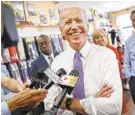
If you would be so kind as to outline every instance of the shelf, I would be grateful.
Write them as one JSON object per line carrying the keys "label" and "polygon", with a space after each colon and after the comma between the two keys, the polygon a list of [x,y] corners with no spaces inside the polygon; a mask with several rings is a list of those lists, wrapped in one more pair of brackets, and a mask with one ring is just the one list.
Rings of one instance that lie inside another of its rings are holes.
{"label": "shelf", "polygon": [[27,27],[34,28],[44,28],[49,27],[47,28],[52,27],[58,27],[58,25],[31,25],[26,22],[16,22],[17,29],[18,28],[23,28]]}
{"label": "shelf", "polygon": [[58,25],[51,26],[47,25],[49,26],[44,26],[38,25],[40,26],[36,25],[38,26],[32,25],[21,25],[17,26],[19,28],[23,28],[27,27],[34,28],[38,28],[43,27],[41,28],[52,27],[58,27]]}

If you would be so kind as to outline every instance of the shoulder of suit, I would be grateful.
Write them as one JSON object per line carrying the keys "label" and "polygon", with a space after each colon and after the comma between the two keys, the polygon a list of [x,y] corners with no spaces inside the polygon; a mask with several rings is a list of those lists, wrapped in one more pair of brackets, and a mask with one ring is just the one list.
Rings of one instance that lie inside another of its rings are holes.
{"label": "shoulder of suit", "polygon": [[37,63],[42,60],[41,59],[41,58],[45,59],[43,55],[42,54],[40,55],[31,63],[35,64],[33,63]]}

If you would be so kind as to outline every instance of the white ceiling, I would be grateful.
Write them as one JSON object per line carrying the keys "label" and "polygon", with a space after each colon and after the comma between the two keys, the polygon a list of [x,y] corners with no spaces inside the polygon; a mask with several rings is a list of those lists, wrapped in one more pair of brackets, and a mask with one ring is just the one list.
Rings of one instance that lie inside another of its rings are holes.
{"label": "white ceiling", "polygon": [[135,1],[58,1],[57,4],[59,8],[61,8],[65,6],[77,5],[78,6],[85,9],[86,10],[90,9],[91,8],[92,8],[99,11],[103,12],[107,12],[116,11],[127,8],[135,6]]}

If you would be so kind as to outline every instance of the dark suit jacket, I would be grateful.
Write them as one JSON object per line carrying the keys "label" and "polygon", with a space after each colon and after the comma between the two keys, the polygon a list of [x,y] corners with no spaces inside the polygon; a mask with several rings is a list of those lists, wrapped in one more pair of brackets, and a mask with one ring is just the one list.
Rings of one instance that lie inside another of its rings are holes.
{"label": "dark suit jacket", "polygon": [[43,55],[43,54],[40,55],[38,55],[40,56],[31,63],[30,76],[33,77],[39,78],[39,79],[44,81],[47,82],[48,82],[48,77],[44,74],[43,73],[44,70],[48,67],[49,67],[49,65],[44,56]]}
{"label": "dark suit jacket", "polygon": [[[40,54],[38,58],[34,60],[31,64],[31,70],[30,71],[31,77],[34,77],[39,78],[40,76],[40,80],[41,79],[48,82],[48,78],[45,74],[41,73],[40,72],[40,71],[45,70],[45,68],[49,67],[49,65],[44,56],[42,55],[44,54]],[[32,111],[33,115],[39,115],[44,112],[44,105],[42,101],[40,104],[41,105],[39,105],[34,109],[32,109]],[[39,86],[39,84],[35,84],[37,85],[34,87],[38,88]],[[37,76],[37,74],[33,74],[39,72]]]}

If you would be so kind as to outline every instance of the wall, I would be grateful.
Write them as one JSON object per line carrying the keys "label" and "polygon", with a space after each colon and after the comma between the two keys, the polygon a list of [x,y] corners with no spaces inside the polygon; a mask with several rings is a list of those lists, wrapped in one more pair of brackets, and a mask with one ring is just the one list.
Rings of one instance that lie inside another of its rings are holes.
{"label": "wall", "polygon": [[[33,35],[37,36],[43,33],[45,34],[60,33],[58,26],[59,25],[50,26],[50,22],[51,24],[48,11],[50,10],[48,9],[57,9],[57,5],[56,7],[55,2],[50,2],[46,1],[42,2],[33,1],[35,2],[29,1],[31,2],[27,1],[24,1],[24,6],[26,18],[26,21],[29,22],[33,23],[35,26],[22,26],[18,27],[19,35],[24,37],[31,36],[35,36]],[[38,26],[36,25],[40,25],[40,22],[39,13],[42,12],[48,13],[47,16],[48,24],[47,26]],[[28,3],[31,3],[36,5],[36,8],[37,16],[29,16],[28,9]]]}
{"label": "wall", "polygon": [[[24,5],[26,17],[27,17],[27,21],[32,21],[33,22],[40,23],[39,17],[39,13],[41,12],[45,12],[48,14],[46,15],[49,15],[48,11],[50,10],[48,9],[57,9],[57,6],[53,3],[55,2],[46,2],[48,1],[44,2],[38,2],[34,1],[36,2],[33,2],[29,1],[31,2],[24,1]],[[28,13],[28,5],[26,4],[31,3],[36,5],[37,16],[34,16],[30,17]],[[49,22],[49,19],[50,21],[49,16],[48,16],[47,16]],[[49,23],[50,25],[50,22]]]}
{"label": "wall", "polygon": [[113,23],[113,27],[116,27],[116,20],[118,16],[126,14],[132,12],[134,9],[135,11],[135,6],[133,7],[128,8],[115,12],[110,12],[109,15],[111,19],[111,20]]}

